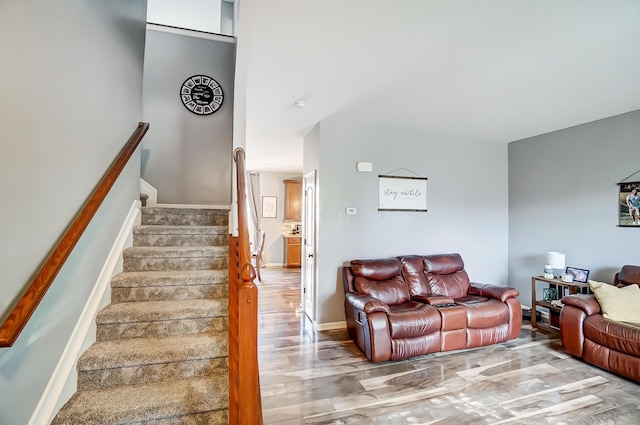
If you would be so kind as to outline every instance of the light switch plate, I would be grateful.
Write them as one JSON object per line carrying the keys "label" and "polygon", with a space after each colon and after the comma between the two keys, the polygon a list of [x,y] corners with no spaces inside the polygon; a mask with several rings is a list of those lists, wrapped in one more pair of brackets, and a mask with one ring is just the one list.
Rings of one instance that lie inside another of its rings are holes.
{"label": "light switch plate", "polygon": [[346,207],[345,211],[346,215],[355,215],[357,214],[357,210],[356,207]]}

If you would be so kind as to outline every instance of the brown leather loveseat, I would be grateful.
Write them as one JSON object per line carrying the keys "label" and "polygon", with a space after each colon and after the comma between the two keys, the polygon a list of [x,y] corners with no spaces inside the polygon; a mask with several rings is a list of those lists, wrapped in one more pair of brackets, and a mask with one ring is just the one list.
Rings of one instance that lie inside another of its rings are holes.
{"label": "brown leather loveseat", "polygon": [[518,337],[522,322],[521,306],[517,298],[519,294],[516,289],[494,285],[470,283],[460,254],[443,254],[423,256],[406,256],[367,260],[352,260],[349,265],[343,268],[343,282],[345,290],[345,310],[349,334],[370,361],[375,362],[403,359],[429,353],[490,345]]}
{"label": "brown leather loveseat", "polygon": [[[564,305],[560,314],[560,328],[563,347],[567,352],[601,368],[640,382],[640,325],[635,325],[608,319],[603,316],[599,302],[594,295],[577,294],[563,297],[561,301]],[[613,285],[620,287],[635,284],[640,286],[640,267],[626,265],[615,276]]]}

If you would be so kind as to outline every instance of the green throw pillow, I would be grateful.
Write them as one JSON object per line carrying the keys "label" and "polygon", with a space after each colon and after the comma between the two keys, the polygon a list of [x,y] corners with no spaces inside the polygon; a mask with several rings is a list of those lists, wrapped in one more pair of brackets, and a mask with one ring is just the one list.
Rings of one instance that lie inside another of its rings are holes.
{"label": "green throw pillow", "polygon": [[634,284],[620,288],[606,283],[589,280],[589,285],[596,298],[599,303],[604,317],[611,320],[635,323],[640,323],[640,287]]}

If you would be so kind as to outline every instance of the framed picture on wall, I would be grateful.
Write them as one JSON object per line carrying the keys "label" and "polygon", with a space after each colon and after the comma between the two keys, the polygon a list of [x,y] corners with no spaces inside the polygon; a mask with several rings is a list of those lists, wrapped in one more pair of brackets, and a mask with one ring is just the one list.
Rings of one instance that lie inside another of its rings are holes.
{"label": "framed picture on wall", "polygon": [[619,226],[624,227],[635,227],[640,228],[640,182],[627,182],[623,183],[619,183],[620,188],[618,200],[619,214]]}
{"label": "framed picture on wall", "polygon": [[277,196],[262,196],[262,218],[277,218]]}
{"label": "framed picture on wall", "polygon": [[404,177],[383,175],[379,175],[379,194],[378,211],[414,211],[427,212],[426,194],[427,184],[427,178],[421,177]]}

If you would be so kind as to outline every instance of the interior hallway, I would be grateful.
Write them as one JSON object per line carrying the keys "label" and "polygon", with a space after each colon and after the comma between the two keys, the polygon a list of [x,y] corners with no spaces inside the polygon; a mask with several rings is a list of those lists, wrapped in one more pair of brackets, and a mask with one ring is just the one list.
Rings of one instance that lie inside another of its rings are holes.
{"label": "interior hallway", "polygon": [[380,424],[397,425],[456,424],[640,424],[640,385],[589,365],[564,353],[559,340],[538,332],[533,334],[529,325],[523,326],[520,338],[490,347],[422,356],[409,360],[371,364],[350,339],[346,330],[315,332],[309,320],[296,313],[300,300],[300,269],[263,268],[261,272],[263,282],[259,284],[259,364],[265,425],[334,424]]}

